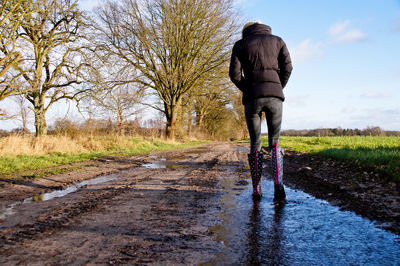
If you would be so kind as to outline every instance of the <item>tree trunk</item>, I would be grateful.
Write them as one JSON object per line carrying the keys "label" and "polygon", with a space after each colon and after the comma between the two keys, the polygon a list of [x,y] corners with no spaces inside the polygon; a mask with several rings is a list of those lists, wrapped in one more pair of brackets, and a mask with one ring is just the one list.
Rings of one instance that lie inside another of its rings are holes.
{"label": "tree trunk", "polygon": [[124,131],[124,126],[123,121],[119,121],[118,124],[118,134],[121,136],[123,136],[125,132]]}
{"label": "tree trunk", "polygon": [[203,120],[204,116],[203,115],[199,113],[198,121],[198,125],[197,125],[200,130],[204,129],[203,128]]}
{"label": "tree trunk", "polygon": [[196,109],[196,127],[200,130],[202,130],[203,124],[204,112],[202,110],[198,109]]}
{"label": "tree trunk", "polygon": [[35,125],[35,131],[36,129],[35,135],[36,137],[44,135],[47,135],[47,126],[45,118],[44,99],[44,97],[38,96],[37,95],[34,99],[34,105]]}
{"label": "tree trunk", "polygon": [[122,115],[119,115],[118,124],[118,133],[121,137],[122,136],[125,134],[124,126],[124,122],[123,117]]}
{"label": "tree trunk", "polygon": [[188,110],[187,127],[187,136],[189,137],[191,136],[192,126],[192,105],[190,101],[188,104]]}
{"label": "tree trunk", "polygon": [[176,117],[176,113],[177,109],[176,106],[170,106],[169,110],[167,110],[166,119],[166,138],[169,140],[175,140],[175,129]]}
{"label": "tree trunk", "polygon": [[27,126],[27,122],[28,112],[27,107],[26,109],[24,102],[25,104],[25,97],[22,95],[18,95],[17,102],[19,106],[20,112],[19,114],[21,118],[22,126],[22,133],[25,134],[29,132]]}

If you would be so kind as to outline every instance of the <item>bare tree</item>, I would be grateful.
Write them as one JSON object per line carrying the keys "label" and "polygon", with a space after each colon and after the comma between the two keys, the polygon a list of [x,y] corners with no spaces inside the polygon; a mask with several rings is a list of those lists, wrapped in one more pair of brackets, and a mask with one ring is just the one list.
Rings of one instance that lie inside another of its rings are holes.
{"label": "bare tree", "polygon": [[194,124],[195,112],[194,108],[195,94],[195,90],[192,90],[187,93],[186,93],[182,99],[180,108],[181,114],[178,116],[176,124],[177,124],[177,127],[183,127],[181,128],[182,132],[182,135],[186,135],[187,137],[191,137]]}
{"label": "bare tree", "polygon": [[117,55],[128,64],[138,70],[143,76],[136,81],[153,90],[162,103],[162,109],[157,106],[152,106],[165,114],[166,121],[166,137],[174,140],[175,123],[179,104],[186,93],[196,87],[203,77],[228,61],[232,42],[232,36],[236,33],[237,27],[235,23],[237,17],[233,10],[233,0],[158,0],[150,1],[128,0],[121,0],[120,2],[109,1],[97,12],[100,23],[97,28],[103,35],[97,39],[102,41],[101,47],[105,48],[111,53]]}
{"label": "bare tree", "polygon": [[39,0],[35,1],[27,1],[20,10],[25,14],[23,22],[20,23],[16,32],[17,36],[17,49],[21,56],[20,63],[13,67],[19,76],[20,86],[20,91],[32,105],[35,119],[36,136],[47,134],[47,128],[45,114],[49,107],[61,99],[74,99],[76,95],[83,91],[82,86],[76,86],[83,83],[85,75],[90,67],[86,62],[84,34],[85,25],[83,16],[79,9],[76,1],[64,0]]}
{"label": "bare tree", "polygon": [[249,134],[246,122],[244,111],[244,107],[242,103],[242,96],[241,92],[236,89],[232,92],[231,99],[232,97],[232,109],[234,117],[235,124],[234,125],[236,132],[236,137],[240,139],[247,138],[249,137]]}
{"label": "bare tree", "polygon": [[125,125],[127,124],[127,120],[131,117],[139,114],[141,110],[139,106],[145,95],[143,87],[139,84],[131,81],[136,78],[136,72],[131,68],[127,68],[119,62],[121,58],[114,56],[106,56],[100,53],[96,60],[91,61],[96,65],[97,71],[91,73],[91,89],[88,93],[82,94],[78,101],[78,106],[81,113],[92,118],[97,114],[111,116],[113,120],[117,122],[118,126],[118,133],[123,135]]}
{"label": "bare tree", "polygon": [[203,78],[197,82],[195,89],[191,92],[193,107],[194,108],[196,125],[200,129],[204,128],[203,122],[205,116],[212,112],[216,112],[220,108],[221,104],[226,105],[230,103],[230,90],[232,86],[230,80],[228,79],[227,68],[225,64],[217,68],[213,72],[203,76]]}
{"label": "bare tree", "polygon": [[[119,134],[124,134],[124,128],[129,118],[140,113],[141,109],[138,107],[143,95],[142,91],[135,87],[135,84],[129,83],[123,84],[114,84],[110,87],[108,87],[91,91],[91,93],[87,95],[86,101],[80,101],[84,104],[88,105],[93,105],[97,106],[101,113],[108,113],[113,119],[117,121]],[[86,110],[90,110],[87,107]]]}
{"label": "bare tree", "polygon": [[124,126],[129,118],[140,113],[140,109],[138,107],[141,97],[140,91],[136,89],[132,83],[127,84],[115,85],[109,89],[103,90],[101,94],[93,94],[91,96],[95,103],[103,109],[111,113],[112,117],[117,121],[118,125],[118,133],[123,135],[124,131]]}
{"label": "bare tree", "polygon": [[21,129],[22,133],[28,133],[29,131],[27,127],[28,122],[29,110],[26,106],[26,99],[23,94],[18,94],[20,95],[17,95],[14,101],[18,105],[19,111],[17,115],[19,116],[19,120],[21,121]]}
{"label": "bare tree", "polygon": [[[17,36],[16,31],[26,14],[22,10],[22,6],[27,2],[22,0],[17,1],[15,0],[3,0],[0,6],[0,101],[13,94],[17,91],[18,87],[14,82],[18,76],[11,74],[12,67],[16,65],[21,57],[20,53],[15,48]],[[4,120],[12,118],[15,116],[9,114],[4,110],[0,109],[0,119]]]}
{"label": "bare tree", "polygon": [[[29,115],[30,114],[29,110],[26,105],[26,99],[22,94],[18,94],[11,97],[9,97],[13,100],[10,103],[14,102],[14,105],[13,112],[7,112],[7,113],[0,110],[0,120],[8,120],[15,119],[21,121],[21,127],[16,130],[22,133],[28,133],[29,131],[27,127]],[[18,111],[14,110],[18,109]]]}
{"label": "bare tree", "polygon": [[[194,119],[197,131],[201,131],[211,137],[224,139],[233,138],[243,138],[247,136],[248,132],[243,110],[243,106],[241,102],[241,94],[237,89],[232,86],[231,82],[227,78],[226,67],[221,67],[220,71],[213,73],[213,75],[206,77],[202,82],[198,83],[198,86],[184,97],[184,102],[191,102],[193,103]],[[186,97],[191,97],[191,100],[187,100]],[[189,103],[184,106],[189,107]]]}

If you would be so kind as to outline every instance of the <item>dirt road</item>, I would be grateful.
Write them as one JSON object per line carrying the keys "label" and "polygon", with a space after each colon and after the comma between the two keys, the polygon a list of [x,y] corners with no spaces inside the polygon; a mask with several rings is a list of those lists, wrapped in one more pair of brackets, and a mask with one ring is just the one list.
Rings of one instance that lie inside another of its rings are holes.
{"label": "dirt road", "polygon": [[[249,236],[248,228],[269,228],[265,223],[260,225],[254,224],[253,218],[258,217],[263,210],[273,212],[270,195],[265,197],[261,207],[251,206],[249,190],[249,172],[246,166],[247,145],[226,143],[214,143],[202,147],[164,153],[156,153],[128,158],[106,158],[75,172],[33,181],[28,181],[6,186],[0,190],[1,217],[0,224],[0,264],[24,264],[28,265],[61,264],[79,265],[84,264],[200,264],[228,264],[232,262],[271,262],[269,257],[259,256],[258,252],[265,252],[256,245],[258,251],[254,251],[254,240],[261,232],[250,232],[249,243],[245,244],[246,248],[236,245],[232,248],[241,252],[223,252],[227,247],[227,235],[237,243],[241,243],[244,235]],[[393,236],[379,231],[379,244],[384,238],[388,241],[386,254],[389,260],[400,260],[391,250],[397,250],[400,244],[393,242]],[[299,198],[288,202],[287,212],[303,206],[298,202],[306,202],[305,196],[300,195],[288,188],[289,197]],[[281,220],[280,210],[275,210],[273,229]],[[234,220],[246,225],[242,231],[240,224],[229,224],[235,216],[243,218]],[[250,246],[252,257],[240,256]],[[278,242],[276,232],[283,235],[274,229],[273,246]],[[279,262],[291,262],[290,258],[283,257]],[[380,246],[375,249],[381,252],[386,250]],[[250,223],[246,220],[249,216],[243,212],[250,212]],[[265,182],[266,189],[271,190],[270,184]],[[371,242],[370,236],[364,241]],[[288,220],[288,227],[293,223]]]}
{"label": "dirt road", "polygon": [[[110,176],[110,181],[81,188],[73,193],[50,200],[22,203],[12,208],[8,217],[4,217],[1,226],[1,253],[0,264],[58,264],[136,263],[185,264],[196,263],[215,253],[217,247],[208,229],[216,219],[210,211],[215,203],[221,191],[215,186],[222,175],[233,175],[239,180],[245,179],[244,158],[239,149],[234,149],[228,144],[219,144],[190,150],[149,155],[145,157],[134,157],[128,159],[130,167]],[[40,190],[46,191],[54,182],[65,187],[72,180],[79,180],[78,176],[65,175],[61,177],[53,177],[46,182],[28,187],[22,184],[17,187],[13,195],[11,191],[3,190],[4,197],[13,199],[38,195]],[[148,164],[161,160],[167,167]],[[86,171],[86,178],[90,176]]]}

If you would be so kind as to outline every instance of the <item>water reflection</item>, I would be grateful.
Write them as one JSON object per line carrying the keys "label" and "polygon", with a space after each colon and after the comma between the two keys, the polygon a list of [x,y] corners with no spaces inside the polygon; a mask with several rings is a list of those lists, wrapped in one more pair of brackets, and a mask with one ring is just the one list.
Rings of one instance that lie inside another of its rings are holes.
{"label": "water reflection", "polygon": [[278,204],[274,205],[274,211],[272,219],[269,219],[270,223],[266,224],[264,220],[266,213],[263,208],[264,205],[261,205],[259,200],[253,202],[252,208],[249,215],[249,223],[248,230],[249,228],[248,239],[248,252],[246,261],[248,265],[259,265],[267,262],[278,265],[282,264],[284,257],[284,250],[281,245],[284,228],[281,221],[285,204]]}
{"label": "water reflection", "polygon": [[284,257],[284,248],[282,248],[282,239],[284,235],[284,227],[282,223],[281,222],[282,216],[283,214],[284,204],[279,204],[275,205],[274,210],[273,222],[271,223],[271,227],[270,231],[271,233],[271,237],[266,239],[271,239],[271,243],[266,243],[266,246],[270,246],[270,250],[271,252],[268,257],[269,260],[275,264],[280,264]]}
{"label": "water reflection", "polygon": [[260,209],[260,201],[256,199],[253,203],[253,206],[250,213],[249,225],[248,244],[248,249],[247,262],[252,265],[256,265],[260,264],[260,241],[261,237],[260,230],[262,227]]}
{"label": "water reflection", "polygon": [[171,159],[162,158],[159,160],[151,162],[145,163],[141,166],[151,169],[156,169],[169,168],[167,169],[174,168],[182,167],[186,166],[175,161],[179,160],[179,157],[176,158],[169,158]]}

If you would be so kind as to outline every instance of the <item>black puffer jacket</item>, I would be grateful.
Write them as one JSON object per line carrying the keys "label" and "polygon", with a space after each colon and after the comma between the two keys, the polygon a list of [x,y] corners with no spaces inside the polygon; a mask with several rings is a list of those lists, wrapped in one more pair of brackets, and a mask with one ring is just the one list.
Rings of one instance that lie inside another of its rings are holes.
{"label": "black puffer jacket", "polygon": [[232,81],[243,93],[243,97],[242,101],[244,105],[255,98],[266,97],[277,97],[284,100],[283,89],[287,83],[292,70],[292,66],[289,52],[284,42],[280,37],[272,35],[270,26],[262,24],[254,24],[243,30],[243,38],[235,43],[232,53],[229,75]]}

